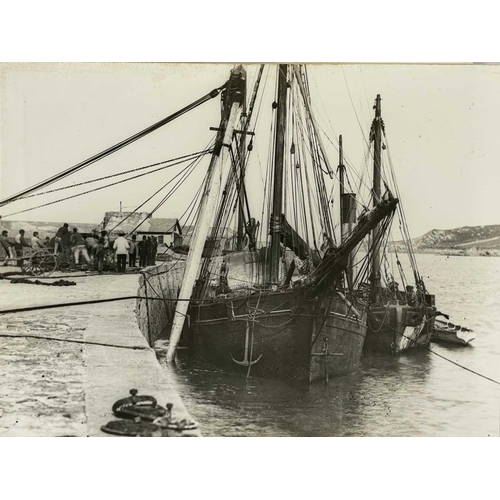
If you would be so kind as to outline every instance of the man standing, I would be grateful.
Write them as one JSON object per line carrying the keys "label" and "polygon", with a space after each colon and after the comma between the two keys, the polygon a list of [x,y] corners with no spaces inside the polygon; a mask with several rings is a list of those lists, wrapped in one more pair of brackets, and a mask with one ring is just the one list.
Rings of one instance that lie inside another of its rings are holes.
{"label": "man standing", "polygon": [[158,243],[156,237],[152,236],[151,239],[152,246],[151,253],[151,260],[150,265],[152,265],[154,266],[156,262],[156,258],[158,246]]}
{"label": "man standing", "polygon": [[146,254],[146,265],[149,266],[153,264],[151,264],[152,256],[152,245],[151,236],[150,236],[145,240]]}
{"label": "man standing", "polygon": [[128,242],[125,238],[123,232],[119,233],[119,237],[115,241],[113,247],[116,251],[117,259],[117,273],[125,273],[126,267],[126,260],[128,252],[130,246]]}
{"label": "man standing", "polygon": [[135,267],[136,262],[137,250],[136,235],[133,235],[131,241],[129,241],[129,251],[128,249],[129,257],[129,267]]}
{"label": "man standing", "polygon": [[35,231],[31,240],[31,245],[34,250],[38,250],[44,248],[45,248],[45,245],[44,244],[38,236],[40,234],[36,231]]}
{"label": "man standing", "polygon": [[94,265],[97,265],[98,274],[102,275],[103,273],[105,250],[104,245],[106,241],[105,236],[101,236],[99,239],[95,249],[94,257],[95,259]]}
{"label": "man standing", "polygon": [[143,268],[147,266],[147,255],[146,240],[146,236],[143,236],[142,241],[138,242],[139,258],[139,267]]}
{"label": "man standing", "polygon": [[[16,256],[18,257],[22,257],[23,255],[23,247],[30,247],[30,246],[26,241],[24,237],[25,233],[25,232],[22,228],[17,236],[16,234],[15,241],[15,246]],[[22,268],[23,264],[23,260],[22,258],[17,260],[17,266],[21,268]]]}
{"label": "man standing", "polygon": [[73,233],[70,237],[70,245],[72,249],[74,257],[75,266],[79,264],[80,253],[82,254],[87,264],[89,264],[90,260],[86,246],[85,241],[82,235],[78,232],[77,228],[73,228]]}
{"label": "man standing", "polygon": [[62,247],[70,247],[70,241],[71,235],[68,228],[69,227],[67,223],[64,223],[62,227],[59,228],[56,234],[55,238],[55,242],[54,253],[59,253],[57,252],[62,251]]}
{"label": "man standing", "polygon": [[8,232],[7,230],[3,230],[1,236],[0,242],[5,252],[6,256],[4,261],[3,266],[5,266],[9,265],[9,260],[8,262],[9,257],[14,260],[15,255],[14,254],[14,243],[13,243],[11,238],[8,238]]}

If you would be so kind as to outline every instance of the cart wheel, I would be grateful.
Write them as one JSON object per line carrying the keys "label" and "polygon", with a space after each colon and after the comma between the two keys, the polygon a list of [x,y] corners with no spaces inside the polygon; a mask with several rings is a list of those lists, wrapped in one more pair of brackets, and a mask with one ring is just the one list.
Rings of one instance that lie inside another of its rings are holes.
{"label": "cart wheel", "polygon": [[57,262],[56,257],[53,253],[45,251],[39,251],[34,254],[31,258],[28,265],[29,267],[29,273],[33,275],[38,276],[46,274],[49,275],[53,273],[56,268]]}

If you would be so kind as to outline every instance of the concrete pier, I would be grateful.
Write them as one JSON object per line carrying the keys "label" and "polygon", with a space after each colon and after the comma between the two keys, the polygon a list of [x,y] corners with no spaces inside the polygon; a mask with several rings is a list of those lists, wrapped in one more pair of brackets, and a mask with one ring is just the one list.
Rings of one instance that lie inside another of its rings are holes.
{"label": "concrete pier", "polygon": [[[112,415],[111,407],[115,401],[128,396],[130,389],[135,388],[142,394],[154,396],[159,404],[174,403],[173,414],[178,419],[191,418],[171,383],[166,370],[160,366],[155,355],[137,326],[135,310],[136,299],[92,305],[86,305],[0,315],[0,333],[10,337],[0,337],[0,376],[3,381],[0,387],[0,436],[109,436],[100,430],[101,426],[117,418]],[[61,287],[49,287],[24,284],[11,284],[8,279],[0,280],[0,310],[22,307],[137,295],[138,274],[78,276],[64,278],[76,282],[77,286]],[[25,335],[95,342],[123,347],[111,347],[22,337]],[[199,431],[186,431],[181,435],[199,435]],[[3,267],[0,272],[17,269]],[[61,278],[54,273],[54,280]],[[169,435],[180,435],[172,431]]]}

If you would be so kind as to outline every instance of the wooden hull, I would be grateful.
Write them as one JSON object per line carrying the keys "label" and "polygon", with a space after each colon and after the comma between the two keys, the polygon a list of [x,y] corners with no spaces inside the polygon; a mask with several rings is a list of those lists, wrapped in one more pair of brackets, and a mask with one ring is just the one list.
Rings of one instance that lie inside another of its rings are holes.
{"label": "wooden hull", "polygon": [[258,293],[240,298],[215,299],[190,307],[188,335],[190,346],[206,360],[224,369],[245,375],[284,380],[312,381],[351,372],[358,367],[366,334],[366,314],[354,314],[339,296],[331,297],[321,300],[308,300],[301,288],[280,292]]}
{"label": "wooden hull", "polygon": [[415,347],[428,346],[430,341],[434,320],[428,320],[436,311],[435,307],[430,306],[422,307],[395,304],[386,306],[377,306],[371,307],[368,313],[368,329],[364,349],[365,354],[370,352],[395,355]]}

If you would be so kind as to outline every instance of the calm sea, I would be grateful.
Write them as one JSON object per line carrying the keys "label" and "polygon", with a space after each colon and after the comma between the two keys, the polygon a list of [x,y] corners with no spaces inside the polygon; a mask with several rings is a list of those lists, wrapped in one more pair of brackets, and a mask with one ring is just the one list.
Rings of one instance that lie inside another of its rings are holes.
{"label": "calm sea", "polygon": [[[332,378],[326,386],[321,382],[309,386],[254,378],[247,379],[221,371],[187,352],[181,352],[176,367],[170,368],[175,385],[192,416],[200,422],[204,436],[498,436],[500,427],[500,386],[456,366],[421,348],[396,357],[366,356],[357,372],[347,376]],[[420,271],[430,292],[436,295],[438,309],[450,315],[450,320],[473,329],[478,335],[470,347],[458,347],[430,344],[433,351],[500,382],[500,258],[474,257],[449,257],[424,254],[417,256]]]}

